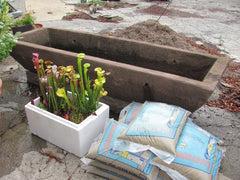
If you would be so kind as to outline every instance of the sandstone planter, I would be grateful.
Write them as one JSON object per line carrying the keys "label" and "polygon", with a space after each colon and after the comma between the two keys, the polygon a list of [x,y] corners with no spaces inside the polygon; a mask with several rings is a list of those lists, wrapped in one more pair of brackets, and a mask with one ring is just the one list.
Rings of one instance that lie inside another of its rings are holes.
{"label": "sandstone planter", "polygon": [[30,101],[25,107],[25,111],[27,116],[28,123],[31,133],[32,133],[47,141],[54,144],[63,149],[80,157],[84,156],[88,151],[95,138],[101,133],[103,132],[106,119],[109,119],[109,106],[103,103],[99,103],[99,107],[96,111],[96,115],[91,115],[79,124],[76,124],[49,112],[38,107],[39,103],[39,98],[35,98],[33,106]]}
{"label": "sandstone planter", "polygon": [[23,38],[18,42],[12,53],[13,57],[28,70],[34,72],[31,60],[32,58],[32,52],[38,52],[43,59],[50,59],[58,65],[64,65],[75,64],[77,53],[83,52],[87,54],[85,61],[90,63],[93,67],[100,66],[111,73],[106,84],[107,89],[110,97],[117,98],[128,102],[135,101],[143,102],[145,100],[159,101],[179,106],[191,111],[195,111],[205,103],[213,91],[226,66],[228,60],[225,58],[212,56],[190,52],[170,47],[157,45],[144,42],[88,33],[84,32],[50,28],[42,28],[21,34]]}

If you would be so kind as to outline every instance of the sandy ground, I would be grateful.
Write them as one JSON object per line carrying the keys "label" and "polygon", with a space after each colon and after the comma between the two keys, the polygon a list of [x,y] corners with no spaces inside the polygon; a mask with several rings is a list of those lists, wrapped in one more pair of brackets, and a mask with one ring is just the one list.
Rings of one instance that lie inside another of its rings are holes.
{"label": "sandy ground", "polygon": [[61,20],[62,18],[66,13],[74,11],[74,5],[66,5],[64,1],[60,0],[25,0],[26,11],[32,13],[35,18],[36,16],[36,21],[44,21]]}

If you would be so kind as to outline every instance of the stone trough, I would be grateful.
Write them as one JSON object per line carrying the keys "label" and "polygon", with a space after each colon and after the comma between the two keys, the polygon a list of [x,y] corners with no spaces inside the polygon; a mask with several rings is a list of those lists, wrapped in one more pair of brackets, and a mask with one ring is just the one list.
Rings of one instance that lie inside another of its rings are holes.
{"label": "stone trough", "polygon": [[23,67],[32,72],[34,72],[32,60],[32,53],[35,52],[39,53],[41,58],[52,61],[58,65],[76,65],[77,53],[84,53],[87,55],[83,61],[91,63],[92,68],[99,66],[111,73],[107,78],[106,88],[110,97],[126,101],[127,102],[135,101],[142,102],[146,100],[157,101],[175,105],[182,107],[193,112],[204,104],[211,95],[227,64],[228,60],[222,57],[218,57],[186,51],[170,47],[158,45],[140,41],[131,40],[83,32],[52,28],[40,28],[22,34],[23,39],[21,39],[13,50],[12,55]]}

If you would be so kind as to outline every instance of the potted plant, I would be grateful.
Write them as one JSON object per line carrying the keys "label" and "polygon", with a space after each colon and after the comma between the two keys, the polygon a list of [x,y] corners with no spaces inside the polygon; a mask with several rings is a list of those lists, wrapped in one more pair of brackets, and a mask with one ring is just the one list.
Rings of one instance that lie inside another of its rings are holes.
{"label": "potted plant", "polygon": [[0,62],[6,58],[10,53],[11,52],[13,47],[16,45],[18,38],[17,36],[16,38],[11,30],[11,27],[13,23],[14,20],[10,17],[8,16],[9,8],[7,5],[7,1],[3,1],[5,0],[1,1],[0,2],[0,48],[1,46],[0,55]]}
{"label": "potted plant", "polygon": [[103,86],[106,81],[106,72],[99,67],[95,68],[96,74],[96,79],[94,80],[90,79],[88,72],[90,65],[89,63],[85,63],[82,68],[82,61],[85,55],[84,53],[78,54],[77,64],[78,72],[70,65],[65,67],[63,66],[56,66],[51,62],[40,59],[38,54],[34,52],[33,62],[38,75],[40,92],[40,97],[37,98],[28,103],[25,107],[27,117],[30,130],[32,133],[80,157],[84,156],[88,151],[93,140],[103,131],[105,122],[109,117],[109,106],[100,102],[100,98],[107,95],[107,91],[104,90]]}
{"label": "potted plant", "polygon": [[14,35],[17,32],[23,32],[28,31],[34,29],[34,24],[35,18],[29,13],[27,13],[25,14],[19,18],[17,18],[13,24],[12,28]]}

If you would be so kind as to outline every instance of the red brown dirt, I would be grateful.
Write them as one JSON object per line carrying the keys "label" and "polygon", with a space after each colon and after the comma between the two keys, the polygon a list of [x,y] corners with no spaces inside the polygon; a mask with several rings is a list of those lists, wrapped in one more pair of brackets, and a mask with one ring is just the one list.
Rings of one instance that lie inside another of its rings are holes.
{"label": "red brown dirt", "polygon": [[76,13],[69,14],[63,17],[62,20],[67,20],[71,21],[73,19],[82,19],[89,20],[93,20],[95,19],[86,13],[82,12],[74,12]]}
{"label": "red brown dirt", "polygon": [[100,22],[116,23],[117,23],[123,20],[124,19],[118,16],[111,17],[101,16],[100,15],[96,18],[94,18],[90,15],[84,12],[80,11],[78,12],[74,12],[76,13],[69,14],[63,17],[62,20],[68,20],[70,21],[74,19],[79,19],[92,20],[96,20]]}
{"label": "red brown dirt", "polygon": [[144,9],[138,10],[136,11],[138,12],[146,14],[157,15],[162,16],[160,15],[171,17],[176,17],[174,16],[188,18],[192,17],[197,18],[203,18],[199,15],[194,14],[181,11],[173,9],[169,9],[165,7],[164,7],[160,4],[155,4],[151,6]]}
{"label": "red brown dirt", "polygon": [[214,101],[210,101],[206,104],[212,107],[217,107],[222,109],[226,109],[231,112],[240,112],[240,64],[236,62],[232,61],[233,62],[230,62],[221,80],[218,85],[221,91],[221,94],[220,94],[218,99]]}

